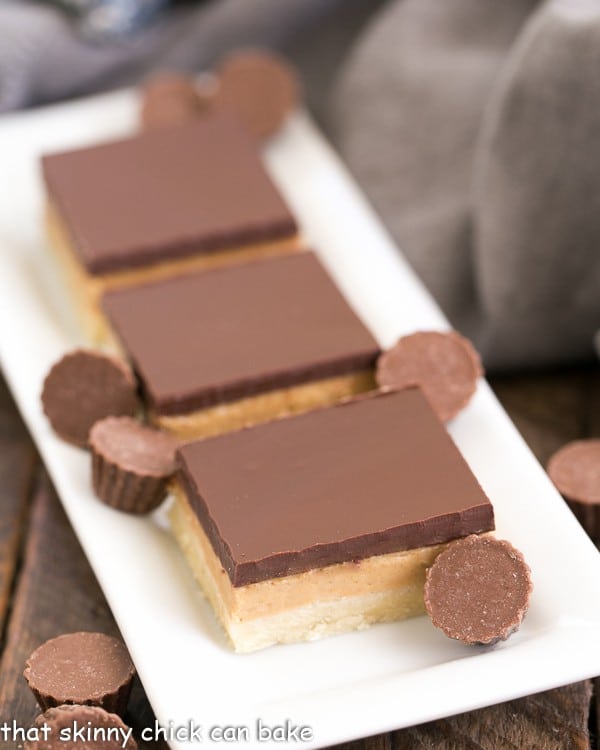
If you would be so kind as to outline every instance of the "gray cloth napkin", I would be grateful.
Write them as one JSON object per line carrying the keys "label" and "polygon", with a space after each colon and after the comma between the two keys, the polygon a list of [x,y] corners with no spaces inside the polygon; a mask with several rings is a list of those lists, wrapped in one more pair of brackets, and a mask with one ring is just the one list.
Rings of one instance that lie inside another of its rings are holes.
{"label": "gray cloth napkin", "polygon": [[[165,11],[140,27],[131,23],[131,33],[109,35],[91,40],[81,22],[89,17],[88,8],[104,4],[95,0],[55,0],[45,3],[28,0],[0,0],[0,112],[12,110],[134,83],[160,69],[205,70],[223,53],[237,47],[255,45],[278,49],[287,53],[299,64],[309,83],[308,92],[311,104],[318,107],[323,101],[329,79],[338,61],[367,16],[379,7],[381,0],[206,0],[168,5]],[[60,4],[78,2],[82,13],[65,13]],[[127,28],[132,19],[124,10],[120,20]],[[126,0],[120,5],[129,7],[134,0]]]}
{"label": "gray cloth napkin", "polygon": [[[0,112],[138,81],[158,68],[204,69],[229,48],[255,44],[282,50],[299,65],[306,81],[308,98],[401,248],[457,328],[475,340],[489,369],[560,364],[592,356],[593,334],[600,326],[600,83],[600,0],[319,0],[218,0],[170,5],[157,23],[131,24],[132,33],[91,43],[76,19],[53,5],[21,0],[0,0]],[[343,70],[332,89],[331,85],[341,62]]]}
{"label": "gray cloth napkin", "polygon": [[499,369],[564,363],[593,356],[593,334],[600,326],[600,5],[597,0],[556,0],[541,4],[533,0],[405,0],[389,3],[376,17],[351,54],[336,91],[333,132],[340,149],[402,249],[455,325],[475,341],[488,367]]}
{"label": "gray cloth napkin", "polygon": [[157,17],[159,12],[167,5],[168,0],[46,0],[62,7],[77,17],[79,28],[90,40],[101,40],[120,36],[134,32]]}

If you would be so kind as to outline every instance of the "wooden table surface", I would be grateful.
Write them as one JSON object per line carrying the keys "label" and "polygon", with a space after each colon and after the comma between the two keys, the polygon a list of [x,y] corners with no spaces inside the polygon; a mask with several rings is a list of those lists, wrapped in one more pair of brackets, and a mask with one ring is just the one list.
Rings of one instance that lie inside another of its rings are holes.
{"label": "wooden table surface", "polygon": [[[39,710],[21,675],[27,655],[40,643],[60,633],[78,630],[118,631],[113,617],[66,518],[4,384],[0,381],[0,727],[4,721],[28,727]],[[371,750],[389,748],[400,750],[554,750],[596,748],[597,716],[592,680],[492,707],[344,745],[347,750]],[[567,441],[586,436],[600,436],[600,369],[595,367],[544,374],[496,378],[491,381],[496,393],[540,461],[545,464],[550,454]],[[126,719],[136,729],[152,724],[153,715],[140,684],[136,684]],[[4,742],[0,734],[0,748],[21,747],[19,743]],[[150,748],[159,746],[140,743],[140,747]]]}

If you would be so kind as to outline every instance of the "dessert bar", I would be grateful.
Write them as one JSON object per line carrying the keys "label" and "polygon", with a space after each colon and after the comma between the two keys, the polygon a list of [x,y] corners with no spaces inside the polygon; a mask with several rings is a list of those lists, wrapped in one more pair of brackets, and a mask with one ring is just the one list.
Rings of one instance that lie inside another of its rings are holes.
{"label": "dessert bar", "polygon": [[225,113],[215,113],[202,118],[117,141],[47,156],[41,162],[48,195],[47,221],[49,237],[67,277],[88,336],[96,342],[98,325],[97,302],[104,290],[135,284],[233,261],[291,251],[299,245],[298,230],[294,217],[265,171],[252,138],[236,120]]}
{"label": "dessert bar", "polygon": [[179,465],[170,517],[175,537],[237,651],[249,651],[280,642],[306,640],[418,614],[424,611],[423,590],[426,569],[449,540],[494,529],[493,507],[419,388],[357,396],[345,403],[185,445],[179,450]]}
{"label": "dessert bar", "polygon": [[126,354],[139,378],[151,421],[186,439],[214,434],[338,400],[374,387],[374,366],[380,350],[378,344],[347,303],[313,253],[300,252],[110,292],[103,298],[103,308],[117,345]]}

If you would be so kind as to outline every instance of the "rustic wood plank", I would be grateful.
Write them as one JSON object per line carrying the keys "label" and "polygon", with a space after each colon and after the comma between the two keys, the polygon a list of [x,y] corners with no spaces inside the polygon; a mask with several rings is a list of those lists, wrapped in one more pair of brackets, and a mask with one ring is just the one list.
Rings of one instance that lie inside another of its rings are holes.
{"label": "rustic wood plank", "polygon": [[18,555],[25,528],[26,514],[32,480],[37,460],[34,447],[24,427],[4,382],[0,375],[0,633],[4,632],[5,620],[18,562]]}
{"label": "rustic wood plank", "polygon": [[27,727],[37,713],[37,705],[21,676],[27,656],[42,642],[61,633],[76,630],[95,629],[114,634],[116,627],[108,609],[99,594],[96,583],[62,510],[50,490],[45,478],[34,498],[23,564],[14,599],[13,610],[8,629],[6,646],[0,666],[0,708],[3,718],[15,719]]}
{"label": "rustic wood plank", "polygon": [[[540,461],[545,466],[551,454],[569,441],[582,438],[600,436],[600,367],[593,366],[574,371],[496,379],[491,381],[496,393],[511,417]],[[600,677],[594,681],[594,700],[591,706],[590,724],[594,729],[595,738],[600,738]],[[595,746],[600,748],[600,743],[596,741]]]}
{"label": "rustic wood plank", "polygon": [[[20,726],[28,727],[38,712],[37,705],[22,676],[25,661],[34,648],[47,639],[62,633],[80,630],[93,630],[118,635],[118,629],[103,595],[55,494],[46,478],[42,477],[39,488],[35,494],[22,567],[14,599],[12,615],[8,627],[6,646],[0,666],[0,722],[16,720]],[[150,725],[154,719],[139,682],[135,687],[127,719],[134,726]]]}
{"label": "rustic wood plank", "polygon": [[591,681],[587,681],[473,712],[463,714],[394,733],[392,744],[393,750],[541,750],[588,750],[590,746],[588,720],[591,691]]}
{"label": "rustic wood plank", "polygon": [[587,411],[586,434],[589,437],[600,437],[600,366],[590,373],[588,381],[587,402]]}
{"label": "rustic wood plank", "polygon": [[592,690],[590,680],[498,705],[394,732],[337,746],[336,750],[542,750],[589,750],[590,742],[588,723],[590,700]]}
{"label": "rustic wood plank", "polygon": [[589,419],[589,382],[592,372],[587,368],[551,373],[510,376],[492,378],[490,382],[497,396],[539,461],[545,466],[550,456],[564,444],[584,436]]}
{"label": "rustic wood plank", "polygon": [[335,750],[394,750],[393,739],[393,734],[388,733],[358,740],[353,742],[345,743],[335,746]]}
{"label": "rustic wood plank", "polygon": [[[588,401],[586,431],[586,436],[596,438],[600,437],[600,368],[596,368],[590,375],[588,385]],[[600,678],[596,678],[594,682],[594,699],[592,703],[590,725],[593,727],[595,735],[595,747],[600,749]]]}

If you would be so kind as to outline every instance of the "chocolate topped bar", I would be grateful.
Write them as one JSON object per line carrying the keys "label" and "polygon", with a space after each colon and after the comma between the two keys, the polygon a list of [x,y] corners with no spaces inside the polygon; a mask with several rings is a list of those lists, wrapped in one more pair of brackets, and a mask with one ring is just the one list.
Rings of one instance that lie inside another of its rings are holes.
{"label": "chocolate topped bar", "polygon": [[143,133],[127,139],[43,157],[42,168],[52,205],[61,215],[76,253],[89,272],[100,274],[198,254],[295,236],[297,229],[295,220],[263,168],[255,145],[243,128],[225,113],[215,113],[183,124]]}
{"label": "chocolate topped bar", "polygon": [[379,353],[378,344],[348,305],[313,253],[304,252],[185,276],[156,283],[109,292],[104,297],[103,308],[142,382],[146,397],[152,409],[159,415],[179,414],[280,388],[372,368]]}
{"label": "chocolate topped bar", "polygon": [[443,426],[418,388],[359,397],[346,403],[183,446],[179,451],[180,478],[189,500],[233,585],[237,587],[332,564],[436,544],[470,534],[494,529],[493,507]]}

